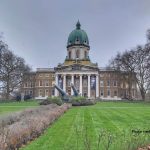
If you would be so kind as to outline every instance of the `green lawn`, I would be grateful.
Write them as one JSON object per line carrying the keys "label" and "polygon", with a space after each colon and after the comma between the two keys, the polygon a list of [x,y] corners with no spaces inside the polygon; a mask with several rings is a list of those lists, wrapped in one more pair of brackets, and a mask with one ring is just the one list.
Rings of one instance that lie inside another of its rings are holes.
{"label": "green lawn", "polygon": [[26,108],[33,107],[37,106],[39,104],[35,101],[30,101],[26,102],[14,102],[4,103],[0,103],[0,115],[13,112],[21,110]]}
{"label": "green lawn", "polygon": [[150,129],[150,103],[136,103],[114,102],[100,102],[93,106],[81,107],[74,107],[65,114],[49,128],[45,132],[44,134],[34,141],[32,142],[24,148],[21,149],[26,150],[79,150],[77,149],[84,150],[101,150],[105,149],[120,150],[125,150],[134,149],[140,142],[145,144],[150,142],[150,133],[141,134],[134,134],[130,131],[139,129],[145,131]]}

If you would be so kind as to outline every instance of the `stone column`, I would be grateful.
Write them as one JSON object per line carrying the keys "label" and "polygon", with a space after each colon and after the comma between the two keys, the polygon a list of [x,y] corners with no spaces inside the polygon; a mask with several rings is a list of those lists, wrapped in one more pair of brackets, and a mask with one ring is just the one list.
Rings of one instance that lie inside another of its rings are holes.
{"label": "stone column", "polygon": [[63,89],[66,93],[66,75],[64,73],[63,78]]}
{"label": "stone column", "polygon": [[90,75],[88,75],[88,97],[89,99],[91,95],[90,91],[91,93],[90,88]]}
{"label": "stone column", "polygon": [[97,74],[96,77],[96,97],[99,97],[99,74]]}
{"label": "stone column", "polygon": [[[56,73],[55,78],[55,83],[58,87],[58,75]],[[55,87],[55,96],[58,96],[58,91]]]}
{"label": "stone column", "polygon": [[80,93],[82,97],[82,75],[80,75]]}
{"label": "stone column", "polygon": [[[74,86],[74,75],[72,73],[71,78],[71,82]],[[71,89],[71,95],[73,95],[74,94],[72,88]]]}

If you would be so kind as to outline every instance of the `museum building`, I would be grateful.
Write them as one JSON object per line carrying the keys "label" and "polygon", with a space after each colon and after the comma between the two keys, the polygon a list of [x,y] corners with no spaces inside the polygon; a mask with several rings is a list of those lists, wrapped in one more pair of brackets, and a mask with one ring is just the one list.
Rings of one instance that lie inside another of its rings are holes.
{"label": "museum building", "polygon": [[[59,63],[57,67],[53,68],[37,68],[36,72],[31,72],[25,75],[25,79],[22,85],[21,92],[25,95],[30,95],[34,98],[40,99],[44,99],[50,96],[60,96],[59,92],[54,88],[54,84],[58,86],[69,95],[74,95],[73,91],[70,84],[73,84],[82,97],[83,96],[90,98],[112,99],[116,99],[120,100],[125,97],[129,95],[128,74],[120,72],[110,68],[100,68],[97,63],[93,63],[91,62],[89,53],[90,51],[89,39],[85,31],[82,29],[79,20],[76,25],[76,29],[73,30],[69,35],[67,43],[67,55],[65,59],[64,63]],[[137,88],[135,80],[133,78],[132,83],[131,92],[133,98],[136,98]]]}

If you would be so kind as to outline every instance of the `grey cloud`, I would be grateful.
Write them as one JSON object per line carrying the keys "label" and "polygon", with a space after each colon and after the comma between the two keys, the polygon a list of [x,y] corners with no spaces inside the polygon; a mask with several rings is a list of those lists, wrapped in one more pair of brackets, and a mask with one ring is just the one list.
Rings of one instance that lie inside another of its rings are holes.
{"label": "grey cloud", "polygon": [[130,49],[138,44],[142,44],[146,42],[146,36],[145,38],[146,31],[150,26],[150,10],[149,8],[150,4],[149,0],[102,0],[84,0],[82,1],[78,0],[74,1],[66,0],[61,1],[59,0],[44,0],[40,1],[34,0],[0,0],[0,32],[4,32],[4,36],[6,41],[12,50],[17,54],[25,58],[26,60],[34,69],[38,67],[52,67],[56,66],[60,62],[61,64],[64,60],[66,55],[66,46],[67,40],[69,33],[73,30],[78,19],[80,20],[82,27],[87,33],[89,37],[91,49],[90,54],[91,60],[94,62],[98,62],[99,66],[105,66],[110,58],[115,55],[117,51],[123,51],[126,49]]}

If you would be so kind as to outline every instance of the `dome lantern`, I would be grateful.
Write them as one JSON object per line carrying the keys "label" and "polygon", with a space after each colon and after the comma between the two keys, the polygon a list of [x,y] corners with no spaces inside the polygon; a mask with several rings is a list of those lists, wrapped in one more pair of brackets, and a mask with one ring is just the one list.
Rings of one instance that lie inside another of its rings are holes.
{"label": "dome lantern", "polygon": [[76,25],[76,29],[80,29],[81,25],[79,21],[79,19]]}

